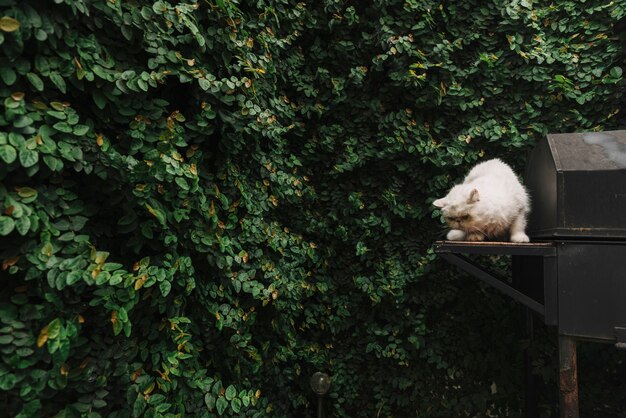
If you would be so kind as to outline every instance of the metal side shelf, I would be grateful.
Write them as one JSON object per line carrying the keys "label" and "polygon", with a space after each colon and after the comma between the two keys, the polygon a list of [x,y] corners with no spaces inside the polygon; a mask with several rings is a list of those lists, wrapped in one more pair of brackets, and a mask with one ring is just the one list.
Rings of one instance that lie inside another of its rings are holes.
{"label": "metal side shelf", "polygon": [[[522,304],[538,314],[544,317],[547,324],[556,324],[557,318],[556,303],[552,303],[556,298],[556,267],[554,259],[558,250],[553,242],[514,243],[508,242],[480,242],[458,241],[436,241],[434,245],[434,250],[438,255],[475,277],[481,280]],[[537,272],[544,278],[543,288],[543,304],[507,283],[507,279],[470,259],[465,255],[505,255],[529,257],[541,257],[543,261],[541,272]]]}

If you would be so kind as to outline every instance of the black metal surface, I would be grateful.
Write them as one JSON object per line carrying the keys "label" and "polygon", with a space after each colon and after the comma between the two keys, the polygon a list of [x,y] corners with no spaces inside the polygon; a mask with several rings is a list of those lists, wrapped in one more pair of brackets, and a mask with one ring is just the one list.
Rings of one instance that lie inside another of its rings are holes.
{"label": "black metal surface", "polygon": [[558,298],[559,312],[558,325],[560,333],[581,338],[609,342],[617,342],[616,327],[626,327],[626,271],[623,267],[626,260],[626,243],[607,242],[603,243],[589,243],[582,241],[567,241],[558,243]]}
{"label": "black metal surface", "polygon": [[434,243],[434,251],[439,254],[449,253],[466,254],[501,255],[516,255],[545,256],[556,255],[556,248],[552,242],[515,243],[507,242],[486,242],[464,241],[438,241]]}
{"label": "black metal surface", "polygon": [[553,134],[542,139],[534,149],[527,166],[525,181],[531,197],[532,209],[529,219],[528,235],[535,238],[613,238],[626,239],[626,131],[610,131],[598,133]]}
{"label": "black metal surface", "polygon": [[626,349],[626,327],[615,327],[616,345],[615,343],[616,348],[623,349],[621,350]]}
{"label": "black metal surface", "polygon": [[[620,268],[626,259],[626,244],[618,241],[596,241],[562,240],[557,242],[520,244],[503,243],[435,242],[435,251],[448,261],[526,306],[542,316],[546,325],[557,325],[559,333],[579,338],[604,342],[626,343],[617,339],[617,327],[626,328],[626,270]],[[512,254],[514,282],[520,285],[515,289],[503,278],[471,260],[462,254]]]}

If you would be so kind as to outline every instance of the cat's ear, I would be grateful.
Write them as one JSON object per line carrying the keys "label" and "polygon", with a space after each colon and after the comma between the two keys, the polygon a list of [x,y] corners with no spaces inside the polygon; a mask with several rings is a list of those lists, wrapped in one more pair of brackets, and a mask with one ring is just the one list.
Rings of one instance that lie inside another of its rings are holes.
{"label": "cat's ear", "polygon": [[472,204],[478,202],[480,199],[479,193],[477,189],[473,189],[470,193],[470,194],[467,201],[468,204]]}
{"label": "cat's ear", "polygon": [[438,208],[443,208],[445,205],[445,198],[442,198],[435,200],[433,203],[434,206]]}

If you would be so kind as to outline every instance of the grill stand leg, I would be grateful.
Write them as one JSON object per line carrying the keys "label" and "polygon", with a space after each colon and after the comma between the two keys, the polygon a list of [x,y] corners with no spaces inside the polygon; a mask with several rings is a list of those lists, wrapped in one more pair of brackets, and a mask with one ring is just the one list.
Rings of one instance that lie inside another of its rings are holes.
{"label": "grill stand leg", "polygon": [[559,398],[560,410],[560,418],[579,418],[578,397],[577,367],[576,342],[574,338],[563,335],[559,335],[558,339],[559,351],[559,388],[560,394]]}
{"label": "grill stand leg", "polygon": [[[524,392],[525,396],[524,401],[524,418],[534,418],[539,417],[537,397],[537,376],[533,376],[532,369],[532,360],[529,351],[530,347],[524,349],[523,357],[524,359]],[[533,314],[531,310],[525,307],[524,308],[524,337],[528,339],[529,347],[532,342],[534,338],[534,327]]]}

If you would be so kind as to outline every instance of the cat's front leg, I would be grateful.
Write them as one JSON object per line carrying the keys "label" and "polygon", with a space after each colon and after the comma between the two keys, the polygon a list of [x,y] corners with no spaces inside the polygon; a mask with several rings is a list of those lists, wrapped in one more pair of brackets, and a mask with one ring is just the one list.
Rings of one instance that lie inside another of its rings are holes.
{"label": "cat's front leg", "polygon": [[512,223],[510,229],[510,241],[513,242],[521,243],[530,242],[529,238],[525,232],[526,224],[526,217],[525,213],[521,213]]}
{"label": "cat's front leg", "polygon": [[456,229],[451,229],[447,234],[446,239],[450,241],[461,241],[466,239],[466,234],[464,231]]}

